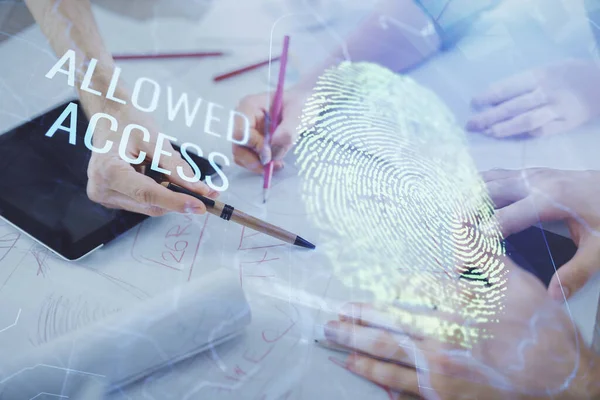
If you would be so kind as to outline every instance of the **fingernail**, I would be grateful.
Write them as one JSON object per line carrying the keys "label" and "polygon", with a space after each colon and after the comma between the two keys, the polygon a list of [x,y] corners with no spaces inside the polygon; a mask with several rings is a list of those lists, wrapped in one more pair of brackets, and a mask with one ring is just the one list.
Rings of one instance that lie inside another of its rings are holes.
{"label": "fingernail", "polygon": [[324,334],[327,339],[331,341],[337,342],[338,332],[340,328],[340,325],[338,321],[330,321],[325,325],[324,330]]}
{"label": "fingernail", "polygon": [[261,154],[259,156],[260,161],[262,165],[266,165],[270,160],[270,159],[266,154],[261,152]]}

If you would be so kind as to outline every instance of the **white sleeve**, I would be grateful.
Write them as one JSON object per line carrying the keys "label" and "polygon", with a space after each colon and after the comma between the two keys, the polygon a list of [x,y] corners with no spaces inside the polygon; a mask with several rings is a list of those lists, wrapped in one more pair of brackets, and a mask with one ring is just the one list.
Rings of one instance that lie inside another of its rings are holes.
{"label": "white sleeve", "polygon": [[426,15],[428,15],[438,32],[442,40],[443,47],[447,48],[455,43],[468,31],[472,24],[482,13],[491,9],[498,5],[502,0],[414,0],[417,5],[419,5]]}

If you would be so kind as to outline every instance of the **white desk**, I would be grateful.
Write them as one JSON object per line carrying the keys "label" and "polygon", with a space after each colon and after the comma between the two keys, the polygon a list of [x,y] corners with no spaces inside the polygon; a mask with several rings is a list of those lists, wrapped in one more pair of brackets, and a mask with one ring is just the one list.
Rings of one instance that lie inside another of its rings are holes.
{"label": "white desk", "polygon": [[[80,314],[93,319],[149,297],[171,286],[192,279],[201,279],[205,273],[222,265],[239,273],[244,287],[260,289],[277,284],[281,285],[280,300],[249,294],[255,319],[244,336],[208,354],[194,358],[112,396],[116,399],[162,399],[249,398],[255,399],[386,398],[385,391],[354,377],[330,361],[330,353],[312,346],[313,325],[326,319],[322,311],[290,305],[289,300],[311,302],[318,308],[324,297],[354,299],[333,275],[323,254],[296,251],[259,236],[252,236],[239,227],[211,217],[197,217],[190,227],[189,249],[172,268],[162,268],[152,261],[160,257],[163,250],[157,239],[176,226],[190,223],[180,215],[148,221],[79,264],[65,264],[26,238],[20,238],[18,245],[5,255],[0,254],[0,346],[2,355],[38,344],[87,322]],[[123,77],[130,82],[143,75],[167,85],[231,109],[242,95],[267,89],[266,68],[216,85],[208,78],[245,63],[262,59],[268,54],[268,36],[273,15],[253,18],[250,4],[240,11],[240,2],[221,2],[218,8],[206,15],[201,24],[180,20],[131,21],[101,9],[97,18],[110,49],[115,52],[228,48],[235,52],[235,57],[213,60],[123,63]],[[0,130],[5,130],[73,96],[63,81],[43,78],[55,59],[38,30],[32,28],[0,45],[0,54],[10,56],[10,62],[0,64]],[[442,55],[412,73],[418,81],[436,90],[455,112],[461,124],[467,119],[470,96],[488,83],[533,63],[532,56],[556,59],[565,55],[548,44],[530,56],[525,51],[540,44],[540,34],[524,32],[517,47],[504,48],[487,57],[466,59],[458,49]],[[469,137],[474,159],[480,168],[544,165],[563,168],[600,168],[593,144],[600,140],[590,127],[568,135],[527,142],[500,142],[473,135]],[[305,223],[305,214],[292,164],[275,179],[275,188],[267,210],[260,205],[260,179],[232,166],[228,171],[232,186],[223,198],[243,210],[274,221],[319,243],[319,232]],[[225,140],[204,135],[200,124],[189,130],[181,118],[169,123],[164,107],[155,114],[167,134],[175,135],[182,141],[195,141],[208,149],[219,149],[229,154],[229,145]],[[598,280],[593,281],[569,303],[569,309],[589,342],[598,300]],[[324,38],[293,39],[304,68],[324,54]],[[512,64],[506,54],[522,59],[519,64]],[[0,235],[15,231],[0,225]],[[239,33],[245,23],[249,30],[241,39]],[[79,287],[71,287],[68,282],[80,282]],[[330,44],[336,39],[326,33]],[[26,291],[28,301],[20,301]],[[50,323],[37,322],[50,317]],[[234,7],[236,14],[226,12]],[[48,310],[59,310],[54,316]]]}

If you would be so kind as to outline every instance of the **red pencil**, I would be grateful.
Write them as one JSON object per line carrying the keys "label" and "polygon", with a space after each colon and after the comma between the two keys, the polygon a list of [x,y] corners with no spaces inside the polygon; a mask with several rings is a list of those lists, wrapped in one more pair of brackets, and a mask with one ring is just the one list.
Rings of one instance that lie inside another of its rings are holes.
{"label": "red pencil", "polygon": [[274,58],[263,61],[238,69],[219,75],[212,79],[216,82],[224,80],[241,74],[245,72],[253,70],[269,64],[269,63],[277,61],[282,57],[279,56]]}
{"label": "red pencil", "polygon": [[[271,137],[280,122],[283,100],[283,92],[288,55],[289,43],[290,38],[286,35],[284,38],[283,47],[279,72],[277,88],[273,98],[269,115],[271,121],[266,125],[268,126],[265,137],[265,143],[270,146]],[[268,194],[270,187],[273,170],[273,162],[272,160],[265,165],[263,184],[263,203],[266,203]]]}
{"label": "red pencil", "polygon": [[206,52],[184,53],[168,53],[146,54],[121,54],[113,55],[113,60],[133,60],[156,59],[166,59],[189,58],[213,57],[222,56],[226,53],[216,51],[218,52]]}

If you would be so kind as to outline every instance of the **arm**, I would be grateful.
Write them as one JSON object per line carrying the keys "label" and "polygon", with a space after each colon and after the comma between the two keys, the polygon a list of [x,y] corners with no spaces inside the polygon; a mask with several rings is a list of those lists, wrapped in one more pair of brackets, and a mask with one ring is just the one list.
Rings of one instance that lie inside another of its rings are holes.
{"label": "arm", "polygon": [[[115,65],[112,56],[104,44],[95,21],[89,0],[25,0],[27,6],[57,55],[61,55],[71,48],[76,54],[76,86],[79,96],[88,116],[96,112],[104,110],[111,104],[101,97],[80,89],[87,63],[93,58],[99,60],[90,86],[106,94]],[[124,87],[119,87],[116,92],[117,98],[127,98],[128,94]]]}
{"label": "arm", "polygon": [[350,57],[352,61],[363,61],[377,63],[394,71],[405,71],[419,64],[439,51],[441,47],[441,39],[433,27],[429,18],[413,0],[379,0],[372,12],[354,32],[345,41],[346,45],[338,48],[318,67],[310,73],[299,83],[298,87],[310,89],[325,69],[335,65],[341,60]]}
{"label": "arm", "polygon": [[[264,105],[271,103],[268,99],[269,93],[247,96],[238,104],[238,110],[250,118],[251,134],[248,143],[243,146],[234,144],[232,149],[235,163],[257,173],[263,173],[263,165],[271,160],[275,161],[275,171],[283,167],[283,158],[297,138],[296,128],[306,99],[319,78],[325,70],[336,65],[342,60],[349,58],[353,61],[361,61],[377,63],[394,71],[404,71],[419,64],[437,52],[441,47],[441,40],[428,17],[413,0],[380,0],[370,14],[353,34],[321,64],[309,73],[293,88],[285,93],[282,119],[273,135],[270,145],[264,144],[264,116],[267,111]],[[235,133],[237,139],[243,137],[241,126],[237,126]],[[419,31],[427,34],[420,35]]]}
{"label": "arm", "polygon": [[[72,49],[75,53],[76,85],[81,102],[89,118],[95,113],[104,113],[113,117],[117,122],[114,132],[107,121],[97,123],[93,137],[94,144],[112,142],[112,147],[104,153],[93,151],[88,166],[87,193],[90,199],[107,207],[123,209],[152,216],[158,216],[170,212],[203,214],[206,210],[204,204],[193,197],[173,192],[142,173],[143,167],[139,164],[135,167],[123,159],[119,151],[122,133],[125,127],[132,126],[137,130],[145,129],[148,134],[147,140],[140,135],[129,138],[125,151],[130,159],[145,152],[147,163],[152,158],[157,140],[158,129],[150,115],[135,109],[130,103],[120,104],[80,89],[89,62],[93,58],[98,61],[89,87],[106,94],[116,67],[113,59],[104,44],[94,19],[89,0],[26,0],[26,4],[56,53],[61,55]],[[160,167],[172,173],[164,178],[199,194],[214,197],[218,194],[201,181],[191,182],[184,180],[175,172],[180,166],[187,176],[194,176],[190,166],[172,147],[168,140],[162,148],[172,156],[161,158]],[[122,85],[115,90],[115,98],[129,99],[128,91]]]}

